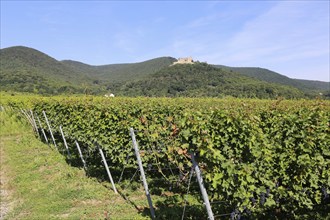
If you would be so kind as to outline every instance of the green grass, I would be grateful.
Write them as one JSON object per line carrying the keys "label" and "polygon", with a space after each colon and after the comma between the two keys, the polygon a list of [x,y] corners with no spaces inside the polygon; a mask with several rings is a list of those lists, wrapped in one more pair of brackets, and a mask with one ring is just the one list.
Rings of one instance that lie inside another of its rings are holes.
{"label": "green grass", "polygon": [[66,163],[65,157],[45,144],[36,139],[32,131],[31,127],[12,114],[0,112],[0,118],[1,174],[1,189],[9,193],[9,197],[1,197],[1,202],[9,204],[10,210],[6,215],[4,219],[108,219],[149,219],[148,213],[141,211],[148,205],[142,190],[134,193],[141,195],[137,198],[142,210],[137,209],[132,203],[124,200],[122,196],[115,194],[108,183],[100,183],[94,178],[88,178],[83,170],[71,166]]}

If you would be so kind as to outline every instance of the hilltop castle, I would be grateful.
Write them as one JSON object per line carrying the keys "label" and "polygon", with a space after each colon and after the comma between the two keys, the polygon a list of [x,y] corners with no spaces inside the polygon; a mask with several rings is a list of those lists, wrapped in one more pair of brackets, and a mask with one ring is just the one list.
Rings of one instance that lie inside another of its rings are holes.
{"label": "hilltop castle", "polygon": [[194,64],[194,62],[192,58],[193,57],[187,57],[183,58],[178,58],[178,60],[171,65],[182,64]]}

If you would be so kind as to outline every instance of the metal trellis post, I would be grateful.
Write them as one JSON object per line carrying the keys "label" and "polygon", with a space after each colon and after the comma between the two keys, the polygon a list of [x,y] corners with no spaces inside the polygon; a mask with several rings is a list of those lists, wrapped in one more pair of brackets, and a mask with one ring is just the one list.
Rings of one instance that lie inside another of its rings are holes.
{"label": "metal trellis post", "polygon": [[37,114],[36,113],[36,117],[42,132],[45,139],[47,143],[48,145],[49,143],[49,142],[44,130],[42,126],[39,118]]}
{"label": "metal trellis post", "polygon": [[84,166],[85,171],[87,171],[87,168],[86,163],[84,159],[80,148],[79,144],[75,139],[75,143],[77,147],[80,157],[83,163],[83,168]]}
{"label": "metal trellis post", "polygon": [[101,148],[97,145],[98,148],[102,158],[102,160],[106,169],[108,176],[112,185],[113,189],[116,194],[118,194],[118,193],[116,188],[111,174],[107,163],[103,152]]}
{"label": "metal trellis post", "polygon": [[139,151],[137,142],[135,136],[133,128],[130,128],[130,134],[132,138],[133,145],[137,159],[138,164],[142,179],[144,187],[148,202],[150,209],[152,219],[154,219],[156,218],[155,213],[152,202],[148,187],[148,186],[145,175],[141,159]]}
{"label": "metal trellis post", "polygon": [[42,112],[44,116],[49,130],[53,141],[55,147],[57,148],[57,147],[53,134],[51,129],[50,124],[46,115],[45,111],[42,111]]}
{"label": "metal trellis post", "polygon": [[213,220],[214,220],[214,216],[211,207],[208,197],[207,192],[204,185],[203,180],[200,169],[195,159],[194,154],[195,153],[191,153],[191,160],[192,158],[193,167],[195,171],[199,185],[201,192],[203,198],[204,204],[206,207],[207,212],[208,216],[208,219]]}
{"label": "metal trellis post", "polygon": [[31,118],[28,114],[29,113],[25,112],[25,110],[21,109],[21,111],[27,119],[28,121],[31,125],[33,130],[35,130],[33,122]]}
{"label": "metal trellis post", "polygon": [[60,124],[59,128],[64,142],[64,144],[66,148],[69,158],[71,158],[71,155],[67,144],[62,128]]}
{"label": "metal trellis post", "polygon": [[33,121],[33,124],[35,128],[35,130],[39,138],[40,138],[40,136],[37,125],[35,120],[34,115],[32,110],[30,110],[31,117]]}

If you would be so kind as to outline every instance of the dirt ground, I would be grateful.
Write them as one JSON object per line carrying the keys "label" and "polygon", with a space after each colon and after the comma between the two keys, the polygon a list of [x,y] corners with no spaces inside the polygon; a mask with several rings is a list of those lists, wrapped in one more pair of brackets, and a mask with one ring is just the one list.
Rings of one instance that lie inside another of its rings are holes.
{"label": "dirt ground", "polygon": [[1,220],[5,219],[5,217],[9,212],[9,211],[13,209],[14,205],[14,200],[13,202],[11,197],[12,191],[12,189],[10,189],[8,175],[9,171],[8,167],[5,166],[5,159],[6,161],[4,150],[4,146],[6,141],[11,139],[14,137],[10,136],[0,136],[0,220]]}

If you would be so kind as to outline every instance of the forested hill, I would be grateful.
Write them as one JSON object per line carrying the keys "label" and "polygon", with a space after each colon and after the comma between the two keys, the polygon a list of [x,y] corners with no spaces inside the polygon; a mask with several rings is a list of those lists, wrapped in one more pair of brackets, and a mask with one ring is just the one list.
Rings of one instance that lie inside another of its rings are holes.
{"label": "forested hill", "polygon": [[330,89],[330,83],[328,82],[316,81],[307,80],[293,79],[275,72],[264,68],[250,67],[230,67],[222,65],[213,65],[216,67],[222,68],[229,71],[234,72],[240,73],[240,74],[255,78],[263,81],[285,85],[292,86],[301,90],[305,92],[306,93],[312,93],[310,94],[316,93],[322,91],[326,91]]}
{"label": "forested hill", "polygon": [[122,64],[115,64],[99,66],[94,66],[75,61],[66,60],[64,61],[59,61],[35,49],[21,46],[0,49],[1,70],[0,87],[1,91],[11,91],[28,92],[46,94],[73,93],[91,93],[95,94],[107,92],[106,88],[115,83],[119,83],[143,78],[158,71],[163,67],[171,65],[176,59],[169,57],[162,57],[138,63]]}
{"label": "forested hill", "polygon": [[252,98],[275,98],[279,96],[290,98],[298,98],[304,96],[303,92],[293,87],[270,83],[244,76],[235,72],[231,72],[211,66],[205,63],[197,63],[193,64],[185,64],[170,66],[161,70],[145,79],[127,83],[117,88],[112,88],[122,95],[133,96],[158,96],[175,97],[179,96],[188,97],[221,97],[228,96]]}
{"label": "forested hill", "polygon": [[330,98],[329,82],[320,82],[316,81],[292,79],[269,70],[258,68],[239,68],[217,65],[213,66],[197,62],[192,65],[170,65],[177,60],[171,57],[161,57],[137,63],[115,64],[96,66],[86,64],[76,61],[69,60],[59,61],[35,49],[21,46],[0,49],[1,72],[0,79],[0,91],[9,91],[29,92],[43,94],[79,93],[98,94],[103,94],[111,92],[115,94],[129,95],[166,96],[222,96],[226,95],[238,97],[257,97],[264,98],[282,95],[286,97],[314,97],[321,93]]}
{"label": "forested hill", "polygon": [[82,92],[83,85],[93,82],[88,76],[81,72],[72,69],[51,57],[39,51],[29,48],[19,46],[9,48],[1,49],[0,54],[1,75],[1,79],[0,83],[2,91],[5,90],[25,92],[46,93],[53,94],[67,92]]}
{"label": "forested hill", "polygon": [[158,71],[163,68],[168,66],[172,64],[177,59],[170,57],[161,57],[137,63],[115,64],[97,66],[93,66],[85,64],[75,61],[66,60],[61,62],[69,66],[77,71],[82,72],[86,74],[91,77],[97,78],[99,80],[104,81],[108,81],[111,83],[116,83],[125,82],[129,80],[136,79],[140,79],[145,77]]}

